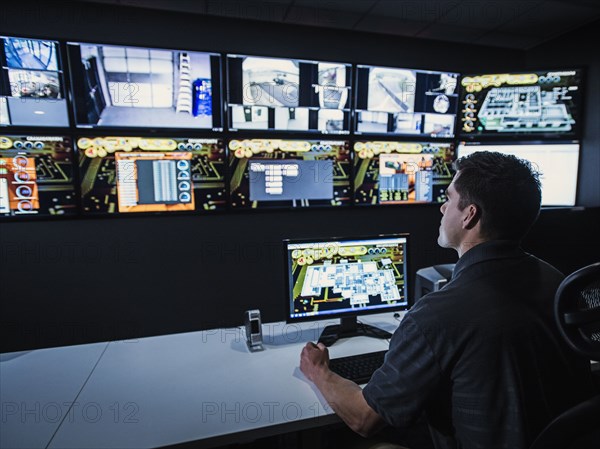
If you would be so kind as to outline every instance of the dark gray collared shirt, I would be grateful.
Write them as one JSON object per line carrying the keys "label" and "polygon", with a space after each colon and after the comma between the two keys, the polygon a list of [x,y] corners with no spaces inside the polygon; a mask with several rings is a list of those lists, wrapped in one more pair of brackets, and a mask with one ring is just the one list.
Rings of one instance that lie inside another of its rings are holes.
{"label": "dark gray collared shirt", "polygon": [[589,396],[591,387],[589,362],[576,357],[563,341],[554,322],[553,311],[553,296],[564,276],[555,268],[520,249],[516,241],[491,241],[476,246],[463,255],[456,265],[452,280],[442,290],[426,295],[407,313],[392,338],[384,364],[374,375],[363,391],[367,403],[390,424],[397,427],[410,426],[425,412],[436,448],[525,449],[555,416]]}

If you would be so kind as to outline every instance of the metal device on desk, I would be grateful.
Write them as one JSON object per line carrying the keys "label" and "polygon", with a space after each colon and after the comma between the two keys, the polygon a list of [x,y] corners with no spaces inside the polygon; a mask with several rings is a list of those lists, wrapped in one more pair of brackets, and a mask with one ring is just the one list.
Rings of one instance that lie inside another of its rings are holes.
{"label": "metal device on desk", "polygon": [[251,352],[260,351],[264,350],[262,343],[262,338],[261,319],[260,310],[256,309],[251,310],[247,310],[244,315],[245,328],[246,336],[246,340],[248,347]]}

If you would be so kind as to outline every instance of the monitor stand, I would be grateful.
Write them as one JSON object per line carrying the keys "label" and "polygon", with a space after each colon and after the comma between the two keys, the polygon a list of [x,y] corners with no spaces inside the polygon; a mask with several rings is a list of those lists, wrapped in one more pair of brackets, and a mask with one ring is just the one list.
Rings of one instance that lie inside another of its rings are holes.
{"label": "monitor stand", "polygon": [[340,318],[340,325],[334,325],[326,326],[319,338],[318,342],[322,343],[326,346],[330,346],[335,343],[338,339],[359,336],[365,336],[383,339],[387,339],[391,338],[392,334],[380,328],[366,324],[359,323],[354,315],[353,317]]}

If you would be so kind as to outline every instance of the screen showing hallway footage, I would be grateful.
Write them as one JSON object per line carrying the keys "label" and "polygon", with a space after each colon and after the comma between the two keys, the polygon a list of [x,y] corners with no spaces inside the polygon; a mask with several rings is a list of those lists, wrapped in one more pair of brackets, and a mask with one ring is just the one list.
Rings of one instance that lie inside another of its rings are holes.
{"label": "screen showing hallway footage", "polygon": [[304,60],[235,55],[228,55],[228,82],[229,128],[234,131],[243,130],[301,131],[328,134],[349,134],[352,73],[351,64]]}
{"label": "screen showing hallway footage", "polygon": [[351,204],[350,170],[351,166],[349,142],[343,141],[260,139],[248,139],[244,140],[230,140],[229,145],[230,199],[232,208],[294,208],[326,206],[342,206]]}
{"label": "screen showing hallway footage", "polygon": [[221,60],[218,54],[189,51],[68,42],[67,46],[70,64],[76,123],[78,127],[86,128],[107,127],[129,127],[222,130],[221,103]]}
{"label": "screen showing hallway footage", "polygon": [[63,77],[63,72],[59,49],[59,43],[55,41],[15,37],[0,36],[0,126],[69,127],[69,121]]}
{"label": "screen showing hallway footage", "polygon": [[71,138],[62,136],[29,136],[1,135],[0,140],[0,217],[15,217],[58,216],[75,215],[77,211],[77,198],[73,178],[73,152]]}
{"label": "screen showing hallway footage", "polygon": [[375,312],[407,305],[406,276],[406,240],[399,238],[380,239],[364,239],[311,243],[290,244],[287,249],[290,284],[290,318],[297,318],[335,316],[343,314]]}
{"label": "screen showing hallway footage", "polygon": [[225,151],[221,141],[217,139],[120,137],[82,137],[77,140],[82,208],[83,214],[120,214],[150,212],[205,212],[224,209],[226,205],[225,178]]}
{"label": "screen showing hallway footage", "polygon": [[359,141],[354,143],[354,184],[355,188],[354,197],[355,204],[361,205],[423,203],[443,203],[446,199],[446,190],[454,174],[452,164],[455,159],[454,143],[424,142],[372,141]]}
{"label": "screen showing hallway footage", "polygon": [[577,136],[580,132],[582,91],[582,70],[570,70],[564,70],[474,75],[464,76],[461,81],[460,136],[519,136],[532,135],[538,137],[545,135]]}
{"label": "screen showing hallway footage", "polygon": [[458,73],[428,71],[411,69],[358,65],[357,70],[356,111],[355,134],[383,134],[413,136],[422,136],[428,138],[452,138],[455,134],[455,125],[458,102]]}

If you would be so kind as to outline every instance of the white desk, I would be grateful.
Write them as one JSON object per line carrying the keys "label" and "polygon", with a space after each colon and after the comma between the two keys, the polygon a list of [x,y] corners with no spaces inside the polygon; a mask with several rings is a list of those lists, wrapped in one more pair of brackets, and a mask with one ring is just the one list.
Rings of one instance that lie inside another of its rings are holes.
{"label": "white desk", "polygon": [[[282,323],[263,324],[265,351],[250,353],[246,347],[243,330],[239,328],[179,334],[141,339],[134,342],[111,342],[78,399],[80,404],[95,404],[96,414],[64,421],[48,448],[149,448],[195,441],[194,447],[211,447],[306,428],[329,424],[338,420],[319,393],[298,369],[300,353],[306,342],[316,340],[326,322],[286,325]],[[330,355],[334,357],[386,349],[388,341],[365,337],[355,337],[339,341],[330,348]],[[394,331],[399,322],[389,314],[363,317],[361,321]]]}
{"label": "white desk", "polygon": [[1,404],[0,435],[0,447],[4,449],[30,448],[45,448],[63,420],[70,420],[71,407],[107,346],[107,343],[94,344],[29,351],[20,353],[6,353],[0,355],[0,400]]}

